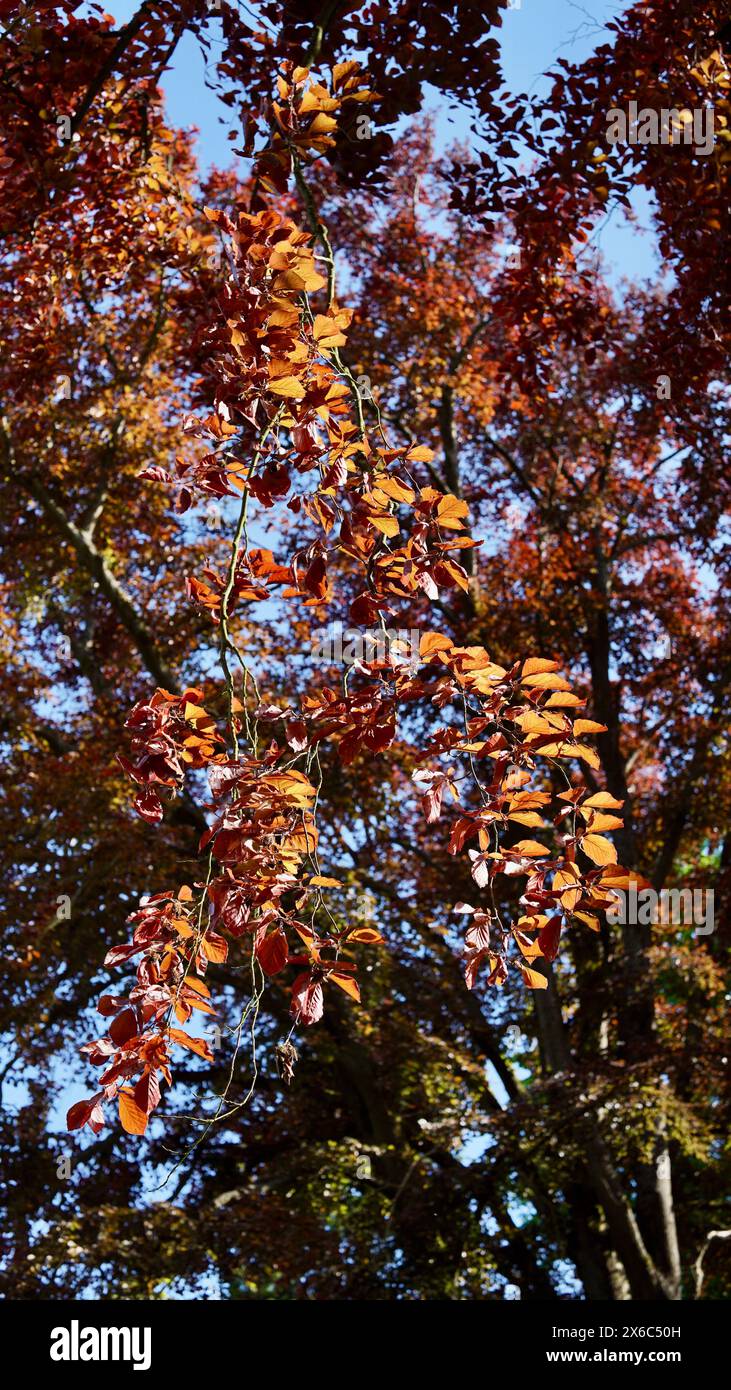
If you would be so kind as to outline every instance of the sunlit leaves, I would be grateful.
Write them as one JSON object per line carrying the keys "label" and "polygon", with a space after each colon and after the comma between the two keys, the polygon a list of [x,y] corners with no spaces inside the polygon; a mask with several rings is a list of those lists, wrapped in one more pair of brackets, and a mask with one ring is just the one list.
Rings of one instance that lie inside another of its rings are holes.
{"label": "sunlit leaves", "polygon": [[[171,1043],[212,1061],[209,1043],[172,1024],[217,1012],[202,976],[231,959],[232,945],[247,937],[252,967],[268,980],[296,967],[289,1008],[296,1025],[310,1026],[320,1020],[332,988],[361,1001],[350,946],[380,946],[379,930],[337,920],[339,880],[319,870],[319,755],[331,747],[344,766],[383,755],[397,743],[407,707],[452,708],[412,770],[428,826],[436,827],[452,804],[456,817],[447,838],[450,854],[466,851],[473,883],[491,901],[472,911],[466,935],[466,977],[470,988],[482,972],[490,984],[503,985],[515,959],[529,988],[545,988],[545,978],[530,965],[539,955],[550,961],[558,952],[562,916],[601,903],[601,889],[575,867],[579,850],[600,867],[617,862],[602,807],[574,803],[551,817],[551,793],[531,781],[537,766],[600,762],[593,748],[577,736],[602,732],[605,726],[571,718],[583,701],[574,695],[556,660],[533,657],[503,667],[480,645],[461,646],[441,631],[420,630],[417,650],[389,636],[384,623],[402,604],[468,595],[471,581],[464,564],[478,543],[469,532],[470,505],[459,492],[417,483],[412,473],[435,458],[430,445],[392,443],[382,425],[370,430],[353,377],[341,360],[353,314],[338,305],[327,234],[311,210],[308,234],[272,198],[258,196],[245,211],[206,207],[206,219],[227,238],[231,267],[201,334],[207,371],[215,384],[211,413],[185,419],[186,437],[206,442],[202,459],[177,461],[180,512],[209,497],[240,498],[241,518],[226,567],[187,576],[187,597],[217,632],[224,682],[177,693],[159,688],[129,715],[130,755],[119,760],[139,789],[136,810],[150,824],[162,819],[166,803],[187,790],[189,773],[206,769],[211,798],[199,847],[209,864],[192,887],[148,897],[130,917],[132,941],[107,955],[113,966],[140,955],[129,1005],[114,1003],[108,1040],[91,1046],[110,1098],[118,1093],[123,1127],[140,1134],[160,1097],[158,1075],[169,1080]],[[282,600],[297,612],[330,604],[343,568],[354,578],[349,619],[387,632],[387,648],[362,652],[342,685],[311,685],[295,706],[248,702],[235,694],[229,657],[243,658],[231,635],[246,605]],[[301,187],[305,165],[334,146],[339,121],[348,105],[374,99],[355,64],[336,65],[331,88],[287,62],[280,73],[268,144],[255,155],[255,182],[266,192],[283,191],[292,172]],[[273,514],[284,503],[312,525],[306,542],[282,557],[250,545],[244,523],[253,504]],[[524,883],[518,919],[503,923],[493,900],[499,877]],[[522,826],[541,836],[521,839]]]}
{"label": "sunlit leaves", "polygon": [[128,1134],[141,1135],[145,1133],[148,1121],[147,1111],[137,1101],[135,1094],[126,1090],[121,1090],[119,1094],[119,1116],[122,1127]]}

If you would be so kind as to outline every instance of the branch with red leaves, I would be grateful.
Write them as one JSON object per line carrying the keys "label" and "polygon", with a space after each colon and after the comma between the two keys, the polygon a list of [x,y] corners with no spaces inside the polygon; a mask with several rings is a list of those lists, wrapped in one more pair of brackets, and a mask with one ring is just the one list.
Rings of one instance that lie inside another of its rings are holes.
{"label": "branch with red leaves", "polygon": [[[316,816],[318,751],[328,743],[346,764],[361,754],[383,754],[396,739],[400,717],[418,703],[436,722],[413,773],[430,823],[440,819],[446,792],[459,806],[448,846],[455,855],[467,848],[476,887],[488,897],[483,905],[456,904],[471,919],[465,941],[467,984],[484,968],[495,985],[517,967],[529,988],[546,987],[535,959],[555,959],[563,926],[576,921],[594,929],[611,890],[627,880],[603,831],[618,825],[619,804],[602,792],[592,797],[563,771],[564,762],[598,763],[584,737],[605,727],[573,716],[583,702],[570,691],[553,661],[531,658],[504,670],[480,647],[459,648],[440,633],[426,632],[409,664],[394,649],[357,662],[340,692],[328,686],[304,696],[297,710],[242,702],[235,696],[231,658],[257,688],[232,632],[232,620],[247,606],[278,598],[320,609],[333,598],[330,576],[335,562],[358,581],[348,620],[359,629],[385,626],[402,605],[469,587],[459,555],[478,544],[465,534],[468,509],[463,499],[415,484],[412,465],[432,460],[429,448],[392,446],[380,425],[370,434],[352,376],[340,357],[352,314],[336,302],[333,255],[326,255],[327,277],[317,269],[312,239],[276,206],[292,175],[305,191],[304,167],[330,147],[342,109],[373,99],[354,62],[335,66],[330,87],[312,79],[306,69],[285,67],[266,145],[258,158],[251,207],[235,217],[209,209],[209,219],[227,239],[231,270],[196,346],[207,363],[213,402],[210,414],[185,422],[188,433],[207,442],[207,451],[194,463],[177,465],[177,507],[184,512],[197,498],[240,496],[241,506],[226,574],[210,569],[188,580],[188,595],[217,629],[228,716],[221,729],[196,688],[177,696],[161,689],[135,707],[127,720],[131,749],[120,760],[138,789],[134,807],[151,824],[163,816],[163,802],[181,792],[188,772],[207,773],[209,823],[199,845],[208,867],[198,881],[147,897],[130,917],[132,940],[109,951],[105,963],[114,967],[140,956],[135,983],[127,998],[104,994],[98,1011],[112,1019],[107,1036],[83,1048],[92,1064],[103,1067],[97,1094],[69,1110],[68,1128],[103,1126],[102,1102],[118,1099],[121,1124],[141,1135],[171,1078],[171,1049],[178,1045],[212,1061],[210,1045],[184,1029],[194,1013],[214,1014],[205,976],[209,963],[224,964],[232,944],[246,937],[255,969],[265,978],[295,967],[290,1003],[293,1026],[316,1023],[331,985],[359,1001],[353,946],[382,942],[377,930],[359,925],[321,927],[325,890],[341,886],[320,872]],[[247,517],[251,497],[265,509],[285,498],[315,526],[315,540],[283,561],[248,542]],[[498,875],[526,878],[516,921],[503,922],[495,901]],[[544,830],[552,843],[515,837],[516,827]],[[330,248],[311,199],[305,199],[320,240]],[[546,790],[546,771],[564,778],[564,791]]]}

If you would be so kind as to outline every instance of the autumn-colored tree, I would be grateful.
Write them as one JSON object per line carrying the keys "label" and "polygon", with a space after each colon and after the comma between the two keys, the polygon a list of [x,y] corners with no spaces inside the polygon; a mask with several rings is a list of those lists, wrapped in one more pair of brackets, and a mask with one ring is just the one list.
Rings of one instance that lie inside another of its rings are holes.
{"label": "autumn-colored tree", "polygon": [[[724,283],[708,276],[708,237],[724,237],[725,142],[705,161],[689,147],[601,148],[606,108],[634,98],[666,106],[713,98],[723,134],[729,86],[719,5],[702,5],[673,27],[649,4],[630,8],[613,47],[557,81],[538,137],[529,104],[497,102],[496,5],[409,6],[263,5],[259,32],[224,4],[217,81],[249,172],[197,178],[189,140],[166,127],[157,83],[184,31],[208,44],[211,17],[204,4],[145,4],[120,32],[65,5],[5,7],[2,294],[7,348],[2,367],[3,618],[8,1032],[4,1074],[18,1109],[6,1149],[12,1288],[27,1296],[94,1291],[140,1297],[214,1278],[230,1297],[490,1298],[517,1284],[523,1298],[692,1298],[725,1290],[722,1195],[725,1092],[723,883],[729,867],[729,648]],[[656,192],[661,244],[678,262],[669,290],[612,293],[586,243],[599,216],[641,180]],[[426,82],[473,108],[497,147],[439,154],[423,117],[394,139],[395,121],[420,110]],[[648,887],[717,891],[716,919],[613,924],[613,895]],[[56,1103],[63,1099],[70,1131],[83,1130],[80,1173],[68,1177]],[[101,1078],[84,1099],[77,1047]],[[516,174],[511,159],[527,147],[535,161]],[[149,1200],[155,1168],[168,1183]]]}

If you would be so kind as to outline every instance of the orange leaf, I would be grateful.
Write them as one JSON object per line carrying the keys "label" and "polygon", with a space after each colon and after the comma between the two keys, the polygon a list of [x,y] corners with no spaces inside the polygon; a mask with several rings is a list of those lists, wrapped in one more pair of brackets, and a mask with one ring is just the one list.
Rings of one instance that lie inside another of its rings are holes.
{"label": "orange leaf", "polygon": [[590,829],[592,833],[620,828],[624,825],[621,817],[596,812],[591,814]]}
{"label": "orange leaf", "polygon": [[522,678],[533,675],[556,671],[559,669],[559,663],[541,658],[529,658],[524,663],[522,669]]}
{"label": "orange leaf", "polygon": [[532,674],[521,677],[521,683],[529,686],[533,689],[549,689],[554,691],[569,692],[571,688],[564,679],[553,671],[548,671],[540,673]]}
{"label": "orange leaf", "polygon": [[296,378],[292,376],[285,376],[269,382],[269,389],[275,394],[290,399],[303,399],[306,393],[302,383]]}
{"label": "orange leaf", "polygon": [[596,807],[604,809],[621,809],[624,804],[624,802],[615,798],[607,792],[599,792],[586,800],[583,804],[586,807]]}
{"label": "orange leaf", "polygon": [[521,972],[525,983],[532,989],[546,989],[548,984],[547,977],[541,973],[532,969],[525,965],[521,965]]}
{"label": "orange leaf", "polygon": [[359,1003],[361,998],[358,983],[350,975],[331,972],[327,978],[334,983],[348,995]]}
{"label": "orange leaf", "polygon": [[599,757],[596,751],[592,748],[585,745],[576,744],[566,750],[567,754],[576,757],[589,764],[590,766],[598,769],[601,765]]}
{"label": "orange leaf", "polygon": [[582,911],[577,911],[572,914],[587,925],[591,930],[598,931],[600,930],[600,924],[599,919],[592,914]]}
{"label": "orange leaf", "polygon": [[376,929],[369,927],[359,927],[348,933],[348,941],[355,941],[367,944],[379,944],[385,940]]}
{"label": "orange leaf", "polygon": [[399,534],[400,527],[397,518],[388,513],[369,514],[369,520],[371,524],[382,532],[387,537],[393,537]]}
{"label": "orange leaf", "polygon": [[518,716],[515,722],[518,723],[524,734],[554,734],[563,731],[566,727],[565,717],[556,715],[548,716],[534,712],[529,712],[523,715]]}
{"label": "orange leaf", "polygon": [[347,340],[345,336],[340,330],[338,325],[331,317],[319,314],[315,316],[313,327],[313,335],[318,344],[324,348],[344,345]]}
{"label": "orange leaf", "polygon": [[377,485],[379,490],[392,500],[399,502],[410,503],[414,501],[415,495],[414,491],[399,479],[397,477],[377,475]]}
{"label": "orange leaf", "polygon": [[203,1058],[208,1061],[213,1061],[213,1054],[209,1044],[205,1039],[191,1036],[180,1029],[170,1028],[170,1038],[174,1041],[192,1051]]}
{"label": "orange leaf", "polygon": [[411,461],[421,461],[430,462],[434,457],[434,451],[427,446],[419,445],[410,447],[405,457]]}
{"label": "orange leaf", "polygon": [[148,1121],[148,1117],[146,1113],[137,1103],[131,1091],[122,1090],[119,1094],[119,1114],[122,1127],[127,1133],[141,1135],[145,1133]]}
{"label": "orange leaf", "polygon": [[450,638],[438,632],[428,632],[421,635],[419,646],[419,653],[422,658],[426,658],[434,652],[451,650],[453,644]]}
{"label": "orange leaf", "polygon": [[437,519],[440,525],[449,529],[461,529],[465,524],[463,519],[468,515],[468,504],[464,500],[452,495],[445,495],[438,503],[436,513]]}
{"label": "orange leaf", "polygon": [[570,707],[583,706],[587,701],[578,697],[567,689],[566,691],[557,692],[552,694],[546,702],[545,708],[566,708]]}
{"label": "orange leaf", "polygon": [[228,954],[228,944],[224,938],[214,934],[210,934],[202,939],[200,948],[203,955],[206,959],[215,964],[219,964],[226,961]]}
{"label": "orange leaf", "polygon": [[337,121],[324,113],[320,112],[313,120],[306,133],[307,137],[312,134],[320,135],[324,133],[328,133],[337,127]]}
{"label": "orange leaf", "polygon": [[207,985],[203,982],[195,977],[190,976],[185,979],[185,987],[206,998],[210,998],[210,991]]}
{"label": "orange leaf", "polygon": [[602,835],[594,834],[588,834],[581,838],[579,842],[582,849],[594,863],[600,866],[617,862],[617,853],[613,844]]}
{"label": "orange leaf", "polygon": [[530,962],[542,953],[541,952],[538,941],[531,938],[521,931],[513,927],[513,935],[521,953],[525,959]]}

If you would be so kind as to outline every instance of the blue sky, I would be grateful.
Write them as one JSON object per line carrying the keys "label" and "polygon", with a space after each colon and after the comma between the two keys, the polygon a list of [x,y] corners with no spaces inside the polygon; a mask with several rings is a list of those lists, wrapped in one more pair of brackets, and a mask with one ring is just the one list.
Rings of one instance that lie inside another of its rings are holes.
{"label": "blue sky", "polygon": [[[502,29],[498,31],[506,86],[512,91],[527,91],[538,96],[549,89],[543,74],[561,57],[576,62],[588,57],[599,44],[612,40],[605,25],[628,9],[629,0],[512,0],[516,7],[504,11]],[[205,84],[205,60],[197,42],[187,34],[176,50],[172,63],[162,82],[170,122],[178,127],[198,129],[198,157],[204,169],[214,164],[225,168],[231,161],[231,143],[226,139],[230,114]],[[638,221],[631,223],[616,209],[592,239],[604,255],[611,280],[616,283],[624,278],[642,280],[655,279],[659,270],[653,236],[648,232],[650,207],[643,190],[637,190],[632,201]],[[436,92],[429,99],[429,107],[438,113],[438,131],[441,142],[467,138],[470,129],[465,111],[449,109]],[[133,0],[111,0],[109,11],[121,26],[139,7]],[[219,27],[213,11],[211,22],[211,57],[215,60]]]}

